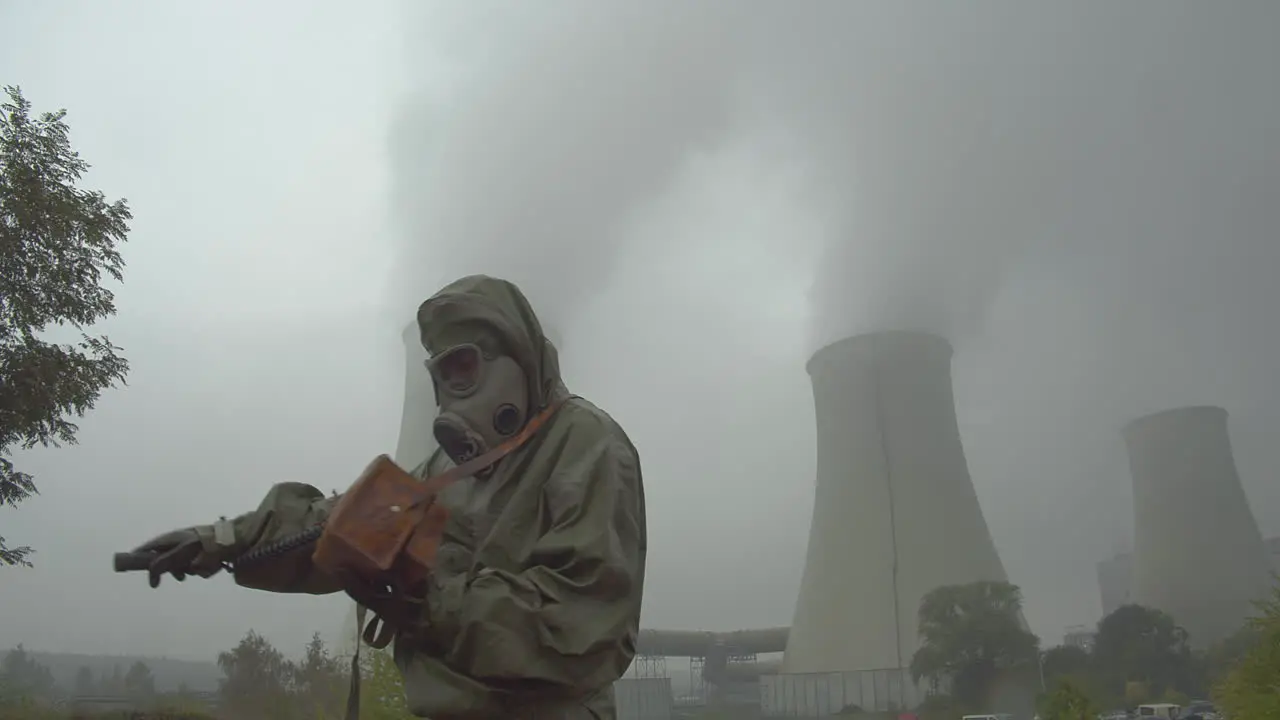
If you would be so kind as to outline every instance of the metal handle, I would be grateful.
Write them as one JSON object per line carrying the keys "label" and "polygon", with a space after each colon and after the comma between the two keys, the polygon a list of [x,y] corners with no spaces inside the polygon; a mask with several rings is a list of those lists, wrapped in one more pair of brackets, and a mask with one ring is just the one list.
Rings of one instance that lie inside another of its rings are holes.
{"label": "metal handle", "polygon": [[115,572],[122,572],[143,571],[149,569],[150,564],[159,554],[152,552],[120,552],[113,555],[113,567]]}

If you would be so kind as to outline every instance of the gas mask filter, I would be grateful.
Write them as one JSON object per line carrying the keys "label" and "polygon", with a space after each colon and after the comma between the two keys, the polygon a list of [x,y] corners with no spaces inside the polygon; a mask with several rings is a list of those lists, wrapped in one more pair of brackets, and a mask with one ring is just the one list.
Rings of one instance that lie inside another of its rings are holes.
{"label": "gas mask filter", "polygon": [[529,419],[528,387],[524,371],[514,359],[507,355],[487,351],[477,344],[467,343],[454,346],[427,361],[426,366],[433,380],[439,412],[433,424],[433,432],[442,449],[455,464],[461,464],[494,448],[520,431]]}

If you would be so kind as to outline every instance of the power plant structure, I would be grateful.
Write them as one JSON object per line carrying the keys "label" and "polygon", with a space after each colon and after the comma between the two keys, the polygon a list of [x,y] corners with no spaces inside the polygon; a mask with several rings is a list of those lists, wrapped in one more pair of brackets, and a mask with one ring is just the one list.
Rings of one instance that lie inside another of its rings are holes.
{"label": "power plant structure", "polygon": [[[916,615],[923,596],[938,586],[1007,579],[974,490],[960,436],[951,381],[952,347],[944,338],[919,332],[881,331],[844,339],[818,350],[807,364],[815,400],[817,465],[813,514],[804,570],[791,627],[722,632],[642,630],[631,675],[618,689],[620,718],[634,715],[623,704],[654,706],[658,694],[670,699],[672,690],[664,659],[687,657],[711,700],[731,689],[750,687],[766,715],[803,715],[815,709],[834,712],[854,704],[868,711],[912,707],[924,696],[906,670],[919,644]],[[1252,601],[1266,594],[1274,563],[1251,512],[1233,459],[1225,409],[1187,406],[1138,418],[1124,428],[1134,490],[1134,552],[1098,568],[1105,603],[1132,602],[1163,609],[1187,630],[1194,646],[1203,647],[1232,634],[1252,611]],[[433,450],[434,397],[416,322],[402,332],[405,353],[405,397],[395,459],[406,468],[418,465]],[[782,661],[757,658],[781,653]]]}
{"label": "power plant structure", "polygon": [[[817,468],[813,515],[804,571],[791,627],[721,633],[645,630],[637,643],[641,656],[698,657],[708,683],[723,685],[756,681],[761,708],[773,715],[802,715],[812,712],[838,712],[853,705],[868,711],[915,707],[925,693],[910,677],[910,661],[918,647],[918,609],[924,596],[939,586],[1007,579],[974,490],[959,432],[951,380],[952,347],[946,339],[925,333],[886,330],[845,339],[818,350],[807,364],[815,397]],[[781,663],[756,661],[757,655],[784,651]]]}
{"label": "power plant structure", "polygon": [[[925,333],[888,331],[847,338],[817,351],[807,365],[812,381],[817,419],[817,474],[811,532],[792,626],[727,632],[641,630],[631,677],[618,683],[619,717],[635,715],[622,706],[624,697],[652,707],[655,692],[671,698],[672,687],[665,669],[666,658],[687,658],[703,682],[707,701],[749,691],[767,715],[803,715],[815,710],[836,712],[854,705],[868,711],[915,707],[924,696],[907,669],[918,645],[917,614],[922,597],[940,585],[1007,580],[974,491],[958,429],[951,379],[952,348],[946,339]],[[416,323],[402,333],[406,353],[405,398],[395,459],[407,468],[419,464],[433,448],[434,398]],[[782,653],[781,661],[758,658]]]}
{"label": "power plant structure", "polygon": [[806,562],[783,664],[787,674],[892,669],[906,671],[918,646],[917,616],[922,597],[939,586],[1008,579],[984,519],[969,473],[958,427],[951,378],[952,347],[946,339],[925,333],[889,331],[851,337],[818,350],[807,364],[815,399],[817,442],[816,491]]}
{"label": "power plant structure", "polygon": [[[405,384],[401,420],[393,456],[396,465],[411,471],[428,458],[436,447],[432,426],[436,411],[436,400],[430,376],[424,364],[429,357],[422,344],[418,325],[415,321],[408,324],[401,333],[405,362]],[[349,657],[354,653],[360,630],[356,622],[356,607],[354,603],[349,607],[336,636],[334,644],[340,656]]]}
{"label": "power plant structure", "polygon": [[[1123,605],[1132,603],[1132,580],[1133,554],[1129,552],[1120,552],[1096,565],[1098,584],[1103,616],[1109,615]],[[1265,538],[1264,543],[1269,556],[1273,573],[1280,577],[1280,535]]]}
{"label": "power plant structure", "polygon": [[640,679],[666,676],[666,658],[688,658],[690,662],[692,693],[704,701],[714,704],[731,700],[735,694],[748,696],[750,701],[758,702],[758,683],[762,676],[775,675],[781,670],[778,661],[759,660],[758,656],[780,653],[785,649],[788,631],[785,627],[720,632],[643,629],[637,640],[637,655],[632,674]]}
{"label": "power plant structure", "polygon": [[1253,601],[1264,598],[1270,586],[1271,560],[1239,478],[1229,437],[1227,411],[1220,407],[1198,406],[1172,409],[1141,417],[1129,423],[1122,432],[1128,450],[1134,497],[1134,543],[1131,598],[1134,603],[1163,610],[1187,631],[1192,646],[1203,648],[1234,633],[1254,611]]}
{"label": "power plant structure", "polygon": [[417,323],[413,321],[403,330],[402,337],[405,353],[405,392],[400,429],[393,458],[398,465],[411,470],[425,460],[435,447],[435,442],[432,427],[436,412],[436,401],[430,375],[424,364],[429,357],[421,342],[420,332]]}

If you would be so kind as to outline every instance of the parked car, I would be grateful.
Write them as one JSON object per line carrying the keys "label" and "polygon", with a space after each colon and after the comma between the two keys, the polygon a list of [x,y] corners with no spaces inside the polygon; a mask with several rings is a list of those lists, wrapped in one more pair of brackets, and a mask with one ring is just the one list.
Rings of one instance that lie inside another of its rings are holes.
{"label": "parked car", "polygon": [[1201,700],[1194,700],[1187,705],[1183,712],[1182,716],[1183,720],[1220,720],[1221,716],[1212,702]]}

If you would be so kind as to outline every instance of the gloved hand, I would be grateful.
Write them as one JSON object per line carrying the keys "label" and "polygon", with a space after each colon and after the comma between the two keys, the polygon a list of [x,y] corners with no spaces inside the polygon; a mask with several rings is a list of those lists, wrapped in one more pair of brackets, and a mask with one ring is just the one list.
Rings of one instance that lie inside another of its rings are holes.
{"label": "gloved hand", "polygon": [[[383,625],[397,631],[411,632],[419,628],[424,619],[425,608],[421,597],[409,592],[395,592],[385,585],[368,582],[354,575],[344,575],[339,579],[347,595],[361,605],[370,610],[381,620]],[[374,647],[383,647],[390,638],[389,634],[376,633],[383,642],[375,642],[372,626],[362,629],[367,643]]]}
{"label": "gloved hand", "polygon": [[193,527],[171,531],[163,534],[137,547],[133,552],[138,553],[154,553],[158,556],[151,562],[148,568],[150,585],[153,589],[158,586],[163,575],[170,574],[178,581],[183,581],[188,574],[195,574],[206,578],[216,573],[219,567],[216,561],[204,555],[204,545],[197,529]]}
{"label": "gloved hand", "polygon": [[387,585],[368,583],[354,575],[347,575],[341,580],[348,597],[373,611],[375,615],[400,629],[408,629],[419,621],[422,615],[422,601],[405,593],[391,592]]}

